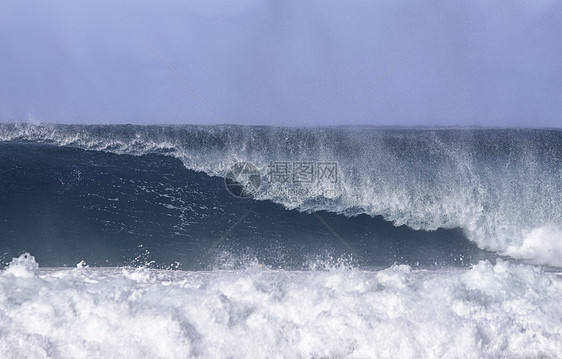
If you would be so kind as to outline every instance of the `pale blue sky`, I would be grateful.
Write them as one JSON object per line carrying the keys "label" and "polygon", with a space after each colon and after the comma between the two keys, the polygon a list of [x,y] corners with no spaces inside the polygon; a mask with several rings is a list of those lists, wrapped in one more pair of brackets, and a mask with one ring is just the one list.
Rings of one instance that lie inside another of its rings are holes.
{"label": "pale blue sky", "polygon": [[[562,127],[562,1],[305,1],[212,0],[180,1],[171,0],[157,1],[138,0],[58,1],[1,0],[0,5],[0,121],[31,121],[77,123],[185,123],[208,124],[227,123],[273,125],[462,125],[545,127]],[[170,64],[168,69],[157,57]]]}

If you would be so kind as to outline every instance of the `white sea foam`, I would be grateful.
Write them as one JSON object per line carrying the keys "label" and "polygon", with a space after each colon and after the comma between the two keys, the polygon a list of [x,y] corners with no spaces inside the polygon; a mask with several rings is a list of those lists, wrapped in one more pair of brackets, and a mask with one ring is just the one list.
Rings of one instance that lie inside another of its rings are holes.
{"label": "white sea foam", "polygon": [[242,271],[185,272],[114,268],[97,269],[80,266],[74,269],[37,270],[30,256],[13,262],[0,276],[0,358],[144,357],[148,358],[289,357],[332,357],[363,358],[368,357],[433,358],[562,357],[562,279],[559,274],[543,272],[537,267],[500,261],[494,265],[484,261],[470,269],[415,271],[406,266],[397,266],[376,272],[345,269],[301,272],[273,271],[256,265]]}
{"label": "white sea foam", "polygon": [[541,264],[547,264],[562,267],[562,229],[553,225],[536,228],[527,232],[524,236],[523,242],[520,244],[513,244],[509,246],[505,253],[516,258],[530,259]]}
{"label": "white sea foam", "polygon": [[17,258],[13,258],[7,268],[5,269],[4,274],[11,275],[15,277],[20,277],[27,278],[34,277],[38,273],[39,267],[34,257],[29,254],[30,253],[26,253]]}

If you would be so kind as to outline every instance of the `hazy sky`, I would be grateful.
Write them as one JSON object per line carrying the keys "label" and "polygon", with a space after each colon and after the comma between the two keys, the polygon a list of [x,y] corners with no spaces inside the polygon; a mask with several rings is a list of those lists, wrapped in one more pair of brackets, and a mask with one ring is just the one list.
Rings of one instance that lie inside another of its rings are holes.
{"label": "hazy sky", "polygon": [[562,127],[562,0],[451,1],[347,1],[172,0],[156,1],[136,0],[56,1],[0,0],[0,121],[25,121],[79,123],[168,123],[298,125],[368,124],[373,125],[487,125],[491,126]]}

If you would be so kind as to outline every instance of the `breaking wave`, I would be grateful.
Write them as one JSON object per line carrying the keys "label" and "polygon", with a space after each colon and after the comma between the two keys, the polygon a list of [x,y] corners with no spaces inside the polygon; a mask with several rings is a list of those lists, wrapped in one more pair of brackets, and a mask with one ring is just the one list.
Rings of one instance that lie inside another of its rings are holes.
{"label": "breaking wave", "polygon": [[405,225],[415,230],[429,231],[461,228],[468,239],[482,249],[529,260],[535,263],[562,267],[562,130],[488,129],[431,130],[354,128],[298,128],[219,126],[169,126],[10,124],[0,124],[0,140],[6,143],[36,143],[125,155],[162,155],[179,159],[186,168],[213,176],[224,176],[230,166],[238,162],[252,163],[266,177],[274,162],[289,162],[337,163],[338,180],[334,183],[300,183],[297,190],[288,195],[286,189],[279,191],[279,184],[263,181],[253,198],[259,202],[265,200],[307,213],[333,213],[353,217],[365,215],[372,217],[380,216],[398,226]]}

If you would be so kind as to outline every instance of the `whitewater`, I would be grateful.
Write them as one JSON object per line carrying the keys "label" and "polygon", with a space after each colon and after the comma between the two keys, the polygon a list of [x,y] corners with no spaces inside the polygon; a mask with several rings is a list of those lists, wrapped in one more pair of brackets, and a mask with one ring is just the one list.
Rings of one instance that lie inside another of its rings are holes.
{"label": "whitewater", "polygon": [[[0,358],[89,358],[93,357],[186,358],[509,358],[562,357],[562,184],[562,131],[552,129],[444,129],[300,128],[233,126],[187,126],[71,125],[0,123],[0,259],[4,268],[0,273]],[[241,184],[231,179],[238,163],[251,164],[252,195],[242,199],[231,190]],[[310,182],[292,175],[286,184],[272,181],[272,168],[294,169],[304,164],[310,168]],[[319,166],[330,166],[333,176],[322,182]]]}
{"label": "whitewater", "polygon": [[562,353],[562,276],[558,273],[547,273],[533,266],[512,264],[499,260],[494,266],[486,260],[469,269],[454,269],[434,271],[414,270],[405,265],[397,265],[377,272],[343,268],[320,271],[276,271],[256,265],[237,271],[185,272],[127,268],[90,268],[81,263],[74,269],[41,270],[32,256],[27,254],[12,261],[0,276],[0,355],[4,358],[71,358],[94,357],[182,358],[191,357],[214,358],[234,357],[255,358],[496,358],[560,357]]}

